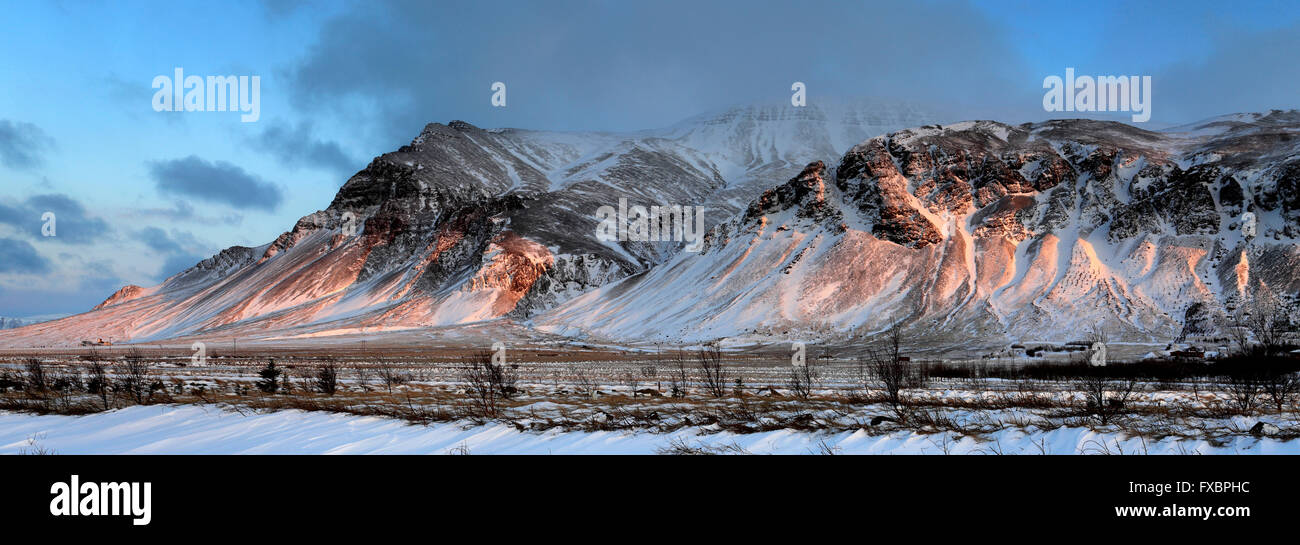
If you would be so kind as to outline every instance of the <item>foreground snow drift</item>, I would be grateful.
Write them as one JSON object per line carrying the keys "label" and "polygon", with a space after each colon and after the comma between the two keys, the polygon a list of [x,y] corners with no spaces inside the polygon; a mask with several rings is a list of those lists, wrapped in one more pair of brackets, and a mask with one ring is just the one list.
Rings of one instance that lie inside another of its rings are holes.
{"label": "foreground snow drift", "polygon": [[140,406],[87,416],[45,416],[0,412],[0,454],[15,454],[43,449],[58,454],[443,454],[467,451],[472,454],[655,454],[673,447],[759,454],[804,454],[830,452],[841,454],[1223,454],[1300,454],[1300,442],[1240,437],[1218,447],[1204,441],[1168,439],[1154,442],[1112,434],[1099,434],[1083,428],[1063,428],[1042,434],[1003,430],[984,439],[904,432],[873,436],[864,431],[822,434],[786,430],[742,435],[689,428],[674,433],[553,431],[542,433],[519,432],[509,424],[474,425],[451,423],[417,427],[393,419],[295,411],[238,414],[217,407],[182,406]]}

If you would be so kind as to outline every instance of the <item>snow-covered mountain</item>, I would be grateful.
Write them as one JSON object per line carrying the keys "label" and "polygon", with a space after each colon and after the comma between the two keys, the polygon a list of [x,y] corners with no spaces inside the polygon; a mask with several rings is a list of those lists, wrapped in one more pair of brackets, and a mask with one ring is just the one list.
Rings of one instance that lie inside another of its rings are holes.
{"label": "snow-covered mountain", "polygon": [[7,329],[13,329],[26,326],[58,319],[66,316],[66,314],[53,314],[51,315],[46,315],[30,316],[22,318],[6,317],[0,317],[0,330]]}
{"label": "snow-covered mountain", "polygon": [[604,242],[595,238],[596,209],[627,199],[631,204],[704,206],[707,226],[727,219],[764,190],[798,172],[809,157],[836,156],[866,137],[931,121],[917,109],[895,103],[856,101],[824,105],[740,107],[697,117],[667,128],[630,133],[565,133],[509,129],[485,130],[463,122],[429,125],[407,146],[379,157],[347,181],[328,208],[304,217],[289,231],[263,247],[231,247],[154,287],[126,286],[86,314],[0,334],[0,346],[71,344],[85,338],[157,340],[199,335],[217,337],[296,337],[471,323],[505,317],[522,321],[600,286],[647,271],[678,253],[680,242]]}
{"label": "snow-covered mountain", "polygon": [[[788,182],[765,193],[746,210],[711,231],[705,253],[677,255],[648,272],[589,292],[536,318],[536,326],[548,332],[618,338],[703,340],[735,336],[824,338],[878,330],[900,321],[929,341],[955,344],[982,340],[1077,339],[1098,325],[1123,338],[1167,341],[1184,333],[1186,324],[1219,324],[1244,293],[1260,289],[1293,296],[1300,288],[1300,112],[1230,116],[1160,134],[1117,123],[1073,120],[1011,126],[985,121],[910,129],[870,139],[850,149],[835,170],[815,162]],[[1256,217],[1256,237],[1242,236],[1247,211]]]}
{"label": "snow-covered mountain", "polygon": [[[1209,334],[1245,292],[1260,289],[1293,296],[1300,284],[1300,112],[1230,115],[1160,133],[1112,122],[1064,120],[1014,126],[988,121],[922,126],[924,114],[901,105],[865,102],[802,108],[775,106],[734,108],[657,130],[629,134],[486,130],[461,122],[428,125],[408,146],[379,157],[343,185],[328,209],[306,216],[276,240],[257,248],[231,247],[154,287],[127,286],[88,313],[0,333],[0,346],[60,345],[94,337],[138,341],[195,337],[288,339],[509,320],[545,333],[627,340],[699,340],[744,336],[767,339],[850,336],[902,321],[921,339],[944,343],[1070,338],[1099,325],[1124,338],[1168,340],[1194,328]],[[674,242],[603,242],[596,237],[596,210],[622,199],[638,204],[706,206],[709,230],[702,253],[687,252]],[[1256,236],[1242,234],[1251,214]]]}
{"label": "snow-covered mountain", "polygon": [[0,317],[0,330],[5,329],[12,329],[29,325],[33,323],[27,320],[15,318],[4,317]]}

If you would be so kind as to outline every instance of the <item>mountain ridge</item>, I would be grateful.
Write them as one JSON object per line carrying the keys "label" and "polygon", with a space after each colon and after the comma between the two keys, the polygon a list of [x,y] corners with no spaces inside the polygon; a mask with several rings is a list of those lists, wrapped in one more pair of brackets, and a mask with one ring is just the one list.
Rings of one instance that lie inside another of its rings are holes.
{"label": "mountain ridge", "polygon": [[[1014,338],[1028,331],[1074,328],[1085,319],[1113,321],[1130,337],[1169,337],[1195,301],[1210,315],[1230,312],[1232,284],[1239,295],[1252,278],[1283,293],[1295,294],[1300,278],[1275,267],[1297,262],[1296,141],[1300,115],[1285,111],[1218,118],[1170,132],[1147,131],[1113,121],[1059,120],[1013,126],[989,121],[893,128],[862,139],[845,151],[828,148],[871,125],[827,122],[829,108],[783,114],[779,107],[744,107],[658,130],[622,134],[480,129],[468,123],[428,124],[409,145],[378,157],[344,184],[327,209],[305,216],[274,241],[258,248],[231,247],[152,288],[125,288],[88,314],[0,334],[0,345],[69,344],[82,335],[147,340],[213,336],[291,338],[456,325],[506,318],[548,333],[615,339],[707,339],[738,336],[851,335],[901,320],[921,330],[943,327],[974,337]],[[714,211],[704,251],[693,255],[672,242],[601,242],[594,237],[594,210],[622,197],[648,204],[705,202]],[[1245,249],[1233,220],[1249,209],[1260,214],[1259,245]],[[713,284],[715,266],[730,281]],[[811,286],[792,286],[790,278],[810,279]],[[1111,311],[1087,313],[1087,304]],[[649,317],[640,308],[663,310]]]}

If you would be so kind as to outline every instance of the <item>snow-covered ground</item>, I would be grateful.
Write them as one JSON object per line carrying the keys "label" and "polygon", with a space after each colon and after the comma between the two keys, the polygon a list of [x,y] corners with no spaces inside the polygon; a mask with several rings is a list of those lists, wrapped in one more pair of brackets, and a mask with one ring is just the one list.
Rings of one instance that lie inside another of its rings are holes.
{"label": "snow-covered ground", "polygon": [[866,432],[814,433],[786,430],[746,434],[712,432],[698,426],[664,434],[641,431],[584,432],[578,431],[519,432],[510,424],[475,425],[455,422],[420,427],[394,419],[291,410],[263,413],[238,413],[211,406],[177,405],[136,406],[87,416],[33,415],[0,411],[0,455],[44,450],[59,454],[443,454],[458,453],[483,454],[657,454],[674,446],[762,454],[996,454],[1300,454],[1300,440],[1281,441],[1240,436],[1218,447],[1197,439],[1145,441],[1116,434],[1100,434],[1084,428],[1061,428],[1046,432],[999,431],[981,439],[943,434],[921,434],[905,430],[877,436]]}

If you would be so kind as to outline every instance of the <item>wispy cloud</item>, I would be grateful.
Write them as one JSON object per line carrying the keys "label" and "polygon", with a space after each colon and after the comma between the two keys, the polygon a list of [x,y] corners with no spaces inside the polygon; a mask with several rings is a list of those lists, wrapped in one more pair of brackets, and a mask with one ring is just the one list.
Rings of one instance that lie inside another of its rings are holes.
{"label": "wispy cloud", "polygon": [[225,204],[238,209],[251,209],[273,212],[284,200],[283,191],[277,186],[245,171],[240,167],[224,161],[210,162],[192,155],[184,158],[150,162],[148,166],[149,174],[159,192],[169,195],[190,197],[213,203]]}
{"label": "wispy cloud", "polygon": [[60,314],[84,312],[105,299],[115,291],[128,283],[114,273],[114,264],[106,260],[89,260],[74,256],[64,258],[66,263],[57,267],[52,265],[37,278],[27,275],[0,274],[0,314],[19,317],[46,314]]}
{"label": "wispy cloud", "polygon": [[[113,232],[109,224],[102,219],[91,215],[83,204],[68,195],[56,193],[31,196],[21,201],[0,202],[0,224],[9,225],[34,238],[54,242],[72,244],[88,244],[105,241]],[[48,211],[54,213],[55,237],[42,237],[42,228],[45,223],[44,216]]]}
{"label": "wispy cloud", "polygon": [[[788,100],[792,81],[806,82],[810,96],[870,96],[952,104],[957,99],[973,108],[1003,103],[1020,88],[1028,105],[1037,105],[1038,84],[1027,78],[1009,37],[997,23],[970,4],[954,2],[901,2],[873,8],[830,1],[790,2],[755,0],[741,4],[721,2],[544,2],[449,4],[418,1],[364,3],[322,25],[315,43],[289,72],[295,102],[307,113],[349,119],[349,130],[377,136],[386,144],[405,143],[427,122],[466,119],[480,126],[555,129],[641,129],[661,126],[701,112],[737,104]],[[497,80],[507,84],[508,107],[492,108],[490,86]]]}
{"label": "wispy cloud", "polygon": [[168,277],[191,267],[200,261],[209,257],[208,246],[200,241],[192,234],[188,232],[176,230],[169,232],[158,227],[150,226],[133,233],[133,237],[155,253],[164,256],[165,260],[160,271],[160,279]]}
{"label": "wispy cloud", "polygon": [[39,127],[33,124],[0,119],[0,164],[16,169],[30,169],[41,165],[44,161],[44,155],[53,145],[53,140]]}
{"label": "wispy cloud", "polygon": [[232,212],[219,215],[208,215],[201,213],[190,203],[184,200],[178,199],[172,202],[170,206],[162,207],[152,207],[140,208],[127,211],[124,215],[133,218],[160,219],[172,222],[184,222],[208,224],[240,225],[244,218],[242,214]]}
{"label": "wispy cloud", "polygon": [[50,263],[37,252],[31,244],[25,241],[0,237],[0,273],[40,274],[50,271]]}
{"label": "wispy cloud", "polygon": [[314,168],[332,172],[340,177],[340,184],[363,166],[362,162],[350,157],[337,142],[318,138],[311,122],[302,122],[295,125],[284,122],[271,123],[252,142],[257,149],[268,153],[286,165],[295,168]]}

